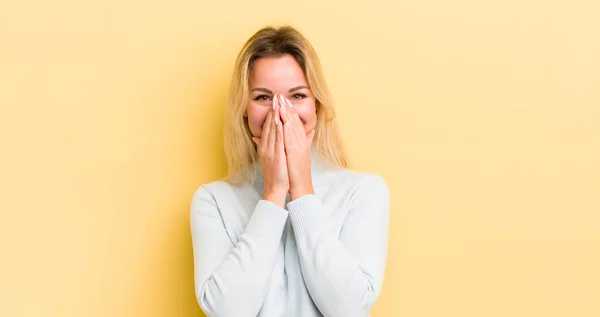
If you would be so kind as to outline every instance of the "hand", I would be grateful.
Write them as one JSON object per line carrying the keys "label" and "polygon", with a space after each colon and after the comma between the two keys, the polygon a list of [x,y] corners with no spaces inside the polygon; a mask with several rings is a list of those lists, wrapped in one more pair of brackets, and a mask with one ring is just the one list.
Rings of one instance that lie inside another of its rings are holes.
{"label": "hand", "polygon": [[291,200],[301,197],[308,194],[314,194],[311,171],[311,146],[315,133],[314,129],[307,134],[300,118],[295,108],[290,101],[279,95],[280,112],[279,113],[283,122],[283,129],[285,152],[287,160],[287,168],[289,176],[290,189],[289,190]]}
{"label": "hand", "polygon": [[262,138],[253,137],[253,141],[257,144],[261,167],[264,179],[264,190],[263,199],[268,200],[284,208],[286,196],[290,188],[284,144],[283,125],[280,119],[278,100],[274,98],[272,109],[270,109],[264,124],[263,123]]}

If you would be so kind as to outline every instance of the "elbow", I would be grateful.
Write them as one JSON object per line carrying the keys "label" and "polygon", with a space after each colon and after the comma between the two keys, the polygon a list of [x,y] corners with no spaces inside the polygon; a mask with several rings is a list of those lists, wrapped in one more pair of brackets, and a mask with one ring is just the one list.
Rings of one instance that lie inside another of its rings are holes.
{"label": "elbow", "polygon": [[223,288],[211,278],[203,284],[196,287],[196,298],[199,305],[204,314],[208,317],[226,317],[230,316],[241,317],[247,317],[256,316],[260,309],[260,305],[257,307],[255,299],[246,292],[224,292]]}
{"label": "elbow", "polygon": [[196,299],[198,304],[203,312],[207,317],[211,317],[222,316],[216,309],[216,307],[220,307],[214,301],[209,295],[207,291],[207,287],[208,281],[200,286],[196,286]]}
{"label": "elbow", "polygon": [[372,283],[372,281],[369,281],[366,289],[364,292],[363,296],[362,301],[360,301],[361,305],[360,310],[365,312],[365,316],[367,316],[370,310],[371,310],[379,296],[380,291],[380,287],[374,287]]}
{"label": "elbow", "polygon": [[339,316],[346,316],[365,317],[369,316],[369,313],[376,302],[379,296],[381,289],[381,285],[377,285],[369,276],[365,274],[364,277],[365,277],[364,282],[361,287],[358,288],[360,291],[356,293],[355,297],[348,300],[348,302],[343,306],[347,308],[347,311],[342,312]]}
{"label": "elbow", "polygon": [[[333,300],[328,296],[325,302],[321,302],[319,306],[324,316],[341,317],[368,317],[370,311],[374,305],[380,293],[380,288],[373,285],[372,281],[367,278],[365,283],[361,283],[361,287],[350,288],[355,290],[351,293],[341,294],[337,295],[337,300]],[[349,288],[344,288],[348,290]]]}
{"label": "elbow", "polygon": [[214,289],[215,285],[211,285],[210,279],[203,284],[196,286],[196,298],[197,302],[204,314],[208,317],[235,316],[235,312],[231,310],[234,306],[231,306],[227,301],[227,297],[223,294]]}
{"label": "elbow", "polygon": [[381,281],[374,280],[370,275],[364,274],[366,282],[363,288],[362,300],[360,301],[361,305],[361,309],[362,309],[368,313],[372,308],[377,300],[379,296],[381,291],[382,285]]}

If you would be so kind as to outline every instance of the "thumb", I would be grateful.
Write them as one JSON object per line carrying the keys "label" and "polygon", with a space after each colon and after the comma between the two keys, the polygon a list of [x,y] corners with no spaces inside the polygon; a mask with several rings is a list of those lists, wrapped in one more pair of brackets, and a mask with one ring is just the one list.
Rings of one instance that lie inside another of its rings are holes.
{"label": "thumb", "polygon": [[256,137],[252,137],[252,139],[258,146],[259,142],[260,139]]}
{"label": "thumb", "polygon": [[314,139],[315,133],[316,133],[314,129],[307,135],[309,143],[309,144],[313,144],[312,143]]}

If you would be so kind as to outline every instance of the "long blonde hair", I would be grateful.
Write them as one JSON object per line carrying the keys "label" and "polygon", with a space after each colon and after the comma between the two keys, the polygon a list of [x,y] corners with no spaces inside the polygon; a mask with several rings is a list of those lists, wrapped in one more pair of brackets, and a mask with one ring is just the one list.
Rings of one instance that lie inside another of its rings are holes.
{"label": "long blonde hair", "polygon": [[299,32],[291,26],[283,26],[278,28],[267,26],[258,31],[245,43],[236,60],[230,87],[229,95],[225,111],[224,138],[224,149],[228,167],[227,181],[234,183],[239,183],[249,180],[254,181],[250,168],[256,163],[257,151],[244,113],[249,99],[249,77],[254,61],[262,57],[278,57],[288,54],[294,57],[302,69],[305,77],[316,101],[317,117],[314,137],[312,146],[319,156],[335,167],[344,168],[349,166],[337,121],[333,100],[326,83],[320,62],[314,49],[307,39]]}

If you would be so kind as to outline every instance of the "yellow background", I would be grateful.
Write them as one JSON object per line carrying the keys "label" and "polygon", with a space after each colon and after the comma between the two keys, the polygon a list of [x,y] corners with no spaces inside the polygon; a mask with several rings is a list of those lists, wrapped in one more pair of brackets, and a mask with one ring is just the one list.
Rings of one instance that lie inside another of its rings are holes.
{"label": "yellow background", "polygon": [[389,256],[383,292],[371,315],[378,317],[600,316],[600,21],[597,1],[438,1],[299,1],[11,1],[0,3],[0,213],[0,316],[202,316],[194,296],[189,206],[195,188],[225,174],[221,138],[224,101],[234,59],[245,40],[262,25],[291,23],[305,33],[318,51],[338,107],[343,131],[355,169],[383,175],[393,194]]}

